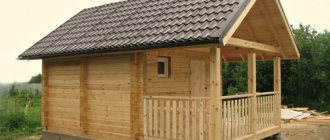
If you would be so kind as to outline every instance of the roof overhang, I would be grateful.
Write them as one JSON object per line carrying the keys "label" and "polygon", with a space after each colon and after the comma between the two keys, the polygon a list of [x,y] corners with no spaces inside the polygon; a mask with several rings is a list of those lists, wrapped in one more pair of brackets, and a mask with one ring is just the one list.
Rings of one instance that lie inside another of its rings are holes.
{"label": "roof overhang", "polygon": [[293,33],[289,25],[279,0],[251,0],[244,11],[241,14],[231,28],[223,38],[219,38],[221,43],[226,47],[234,47],[238,50],[239,47],[241,51],[236,51],[239,54],[235,55],[228,55],[228,59],[238,60],[238,56],[239,57],[246,55],[244,49],[255,50],[260,54],[261,58],[266,58],[270,59],[276,56],[281,56],[285,60],[296,59],[300,59],[300,54],[298,49],[294,38]]}

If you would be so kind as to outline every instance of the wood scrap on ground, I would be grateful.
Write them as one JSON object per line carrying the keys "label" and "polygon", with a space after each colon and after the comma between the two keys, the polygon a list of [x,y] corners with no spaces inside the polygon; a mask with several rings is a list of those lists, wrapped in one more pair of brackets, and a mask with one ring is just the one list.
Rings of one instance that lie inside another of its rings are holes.
{"label": "wood scrap on ground", "polygon": [[310,109],[306,107],[290,108],[286,107],[288,106],[282,106],[281,114],[282,122],[283,123],[287,123],[293,121],[301,121],[306,122],[304,121],[314,120],[310,122],[312,123],[313,121],[324,120],[330,120],[330,117],[326,114],[329,112],[318,112],[315,110],[308,110]]}

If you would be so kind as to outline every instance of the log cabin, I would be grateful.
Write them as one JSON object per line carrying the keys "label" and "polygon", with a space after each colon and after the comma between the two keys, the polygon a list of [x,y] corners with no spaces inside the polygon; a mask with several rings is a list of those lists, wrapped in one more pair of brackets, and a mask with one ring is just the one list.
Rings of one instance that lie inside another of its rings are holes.
{"label": "log cabin", "polygon": [[[18,59],[27,60],[41,59],[43,79],[42,86],[42,123],[44,127],[43,136],[50,140],[83,139],[124,140],[172,140],[176,139],[193,140],[261,139],[281,133],[280,111],[281,103],[281,61],[299,59],[300,55],[291,30],[279,0],[128,0],[85,9],[74,16],[20,55]],[[222,67],[224,63],[241,62],[246,62],[248,71],[248,91],[244,94],[228,96],[223,95],[222,76]],[[267,92],[257,92],[256,61],[273,61],[274,75],[274,90]]]}

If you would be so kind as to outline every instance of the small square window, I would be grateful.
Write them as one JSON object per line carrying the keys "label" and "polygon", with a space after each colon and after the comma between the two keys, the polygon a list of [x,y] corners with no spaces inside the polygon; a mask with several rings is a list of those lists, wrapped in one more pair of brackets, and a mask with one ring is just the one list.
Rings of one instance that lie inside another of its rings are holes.
{"label": "small square window", "polygon": [[157,70],[158,74],[158,77],[169,77],[169,59],[170,58],[160,57],[158,59],[158,72]]}

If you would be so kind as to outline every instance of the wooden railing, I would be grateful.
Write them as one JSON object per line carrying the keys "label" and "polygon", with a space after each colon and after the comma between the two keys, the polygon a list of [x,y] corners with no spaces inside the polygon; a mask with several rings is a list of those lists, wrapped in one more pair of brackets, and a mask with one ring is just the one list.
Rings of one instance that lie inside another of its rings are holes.
{"label": "wooden railing", "polygon": [[[161,96],[144,96],[144,139],[169,139],[192,140],[209,140],[210,115],[210,99],[203,97],[183,97],[171,96],[167,97]],[[238,95],[230,96],[222,96],[222,114],[221,131],[220,129],[221,137],[225,140],[238,139],[246,137],[251,137],[267,129],[278,125],[278,112],[280,108],[279,102],[279,94],[272,92],[265,92],[263,93]],[[254,106],[253,100],[256,103]]]}
{"label": "wooden railing", "polygon": [[265,93],[257,94],[257,114],[258,118],[257,125],[257,130],[261,130],[272,126],[275,126],[276,116],[276,110],[278,107],[277,105],[276,107],[276,102],[277,98],[275,97],[278,95],[273,93],[275,92],[268,92],[270,93]]}
{"label": "wooden railing", "polygon": [[174,139],[197,140],[208,140],[209,121],[210,107],[209,98],[199,97],[192,98],[188,97],[178,97],[170,96],[172,97],[149,96],[145,96],[144,99],[144,134],[145,139]]}
{"label": "wooden railing", "polygon": [[244,136],[251,133],[251,126],[252,112],[251,108],[252,104],[251,95],[235,95],[237,96],[233,96],[223,97],[223,107],[223,124],[222,130],[223,138],[224,140],[228,140]]}
{"label": "wooden railing", "polygon": [[[222,96],[222,107],[223,111],[222,116],[222,134],[224,140],[228,140],[241,138],[250,135],[252,136],[254,132],[251,131],[256,124],[256,132],[276,125],[277,114],[276,112],[280,105],[277,106],[278,94],[274,92],[266,92],[264,93],[257,93],[255,97],[256,97],[256,106],[257,116],[253,116],[253,101],[254,95],[252,94],[237,95],[231,96]],[[257,121],[253,121],[254,118]]]}

